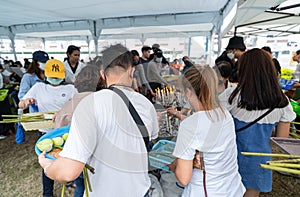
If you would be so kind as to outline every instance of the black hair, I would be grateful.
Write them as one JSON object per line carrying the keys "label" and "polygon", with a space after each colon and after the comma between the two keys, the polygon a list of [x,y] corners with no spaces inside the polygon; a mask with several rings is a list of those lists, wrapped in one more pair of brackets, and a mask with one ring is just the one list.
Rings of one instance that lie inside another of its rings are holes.
{"label": "black hair", "polygon": [[67,50],[66,54],[70,54],[69,55],[73,53],[75,51],[80,51],[80,47],[78,47],[74,45],[69,45],[67,49]]}
{"label": "black hair", "polygon": [[137,50],[131,50],[132,55],[135,56],[139,56],[139,54]]}
{"label": "black hair", "polygon": [[151,47],[147,46],[143,46],[141,50],[141,52],[147,51],[153,49]]}
{"label": "black hair", "polygon": [[232,72],[232,68],[230,63],[226,61],[221,61],[216,63],[216,67],[217,67],[219,71],[221,76],[224,78],[229,78],[231,76]]}
{"label": "black hair", "polygon": [[271,48],[267,46],[263,46],[265,47],[262,47],[262,49],[270,53],[271,54],[272,54],[271,49]]}

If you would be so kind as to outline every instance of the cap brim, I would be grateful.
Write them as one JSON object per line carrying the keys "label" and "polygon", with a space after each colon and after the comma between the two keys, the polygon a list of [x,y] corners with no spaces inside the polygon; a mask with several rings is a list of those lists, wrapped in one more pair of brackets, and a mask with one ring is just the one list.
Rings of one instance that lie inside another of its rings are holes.
{"label": "cap brim", "polygon": [[56,78],[65,79],[65,73],[48,73],[46,74],[45,72],[45,76],[51,78]]}

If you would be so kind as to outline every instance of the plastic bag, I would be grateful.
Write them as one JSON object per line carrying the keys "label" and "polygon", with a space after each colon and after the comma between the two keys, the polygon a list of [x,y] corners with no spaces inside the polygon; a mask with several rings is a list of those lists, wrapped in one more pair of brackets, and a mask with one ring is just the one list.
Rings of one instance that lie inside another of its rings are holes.
{"label": "plastic bag", "polygon": [[149,196],[152,197],[163,197],[163,193],[160,183],[157,178],[157,177],[151,174],[149,174],[150,179],[151,181],[151,185],[149,191]]}
{"label": "plastic bag", "polygon": [[20,144],[24,142],[25,140],[25,132],[23,127],[20,122],[17,122],[16,125],[17,126],[17,130],[15,138],[17,144]]}
{"label": "plastic bag", "polygon": [[179,197],[181,196],[183,191],[183,187],[180,184],[176,178],[174,173],[170,173],[162,171],[160,181],[164,196],[165,197]]}

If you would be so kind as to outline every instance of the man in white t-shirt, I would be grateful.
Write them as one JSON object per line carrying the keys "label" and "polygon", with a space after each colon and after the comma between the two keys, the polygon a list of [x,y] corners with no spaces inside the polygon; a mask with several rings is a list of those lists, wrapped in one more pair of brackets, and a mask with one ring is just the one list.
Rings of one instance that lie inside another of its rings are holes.
{"label": "man in white t-shirt", "polygon": [[[55,180],[67,182],[77,178],[87,163],[95,168],[95,174],[89,174],[93,191],[89,196],[103,196],[142,197],[146,195],[150,186],[150,180],[148,176],[148,165],[147,150],[141,133],[131,115],[127,106],[120,96],[108,89],[106,89],[91,94],[83,99],[78,105],[73,115],[68,139],[58,159],[54,161],[45,158],[45,152],[39,156],[39,163],[44,168],[46,175]],[[142,95],[135,92],[131,88],[134,70],[132,66],[133,57],[127,49],[120,45],[115,45],[103,51],[103,60],[104,70],[101,71],[102,78],[106,80],[107,86],[112,86],[121,90],[128,98],[135,108],[147,128],[150,140],[158,137],[158,123],[155,110],[152,104]]]}

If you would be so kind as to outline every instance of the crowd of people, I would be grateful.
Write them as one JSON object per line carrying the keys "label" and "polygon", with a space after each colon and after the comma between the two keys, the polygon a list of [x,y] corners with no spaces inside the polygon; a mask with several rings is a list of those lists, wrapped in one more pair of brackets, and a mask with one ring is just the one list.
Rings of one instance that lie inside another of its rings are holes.
{"label": "crowd of people", "polygon": [[[113,45],[104,50],[100,56],[85,65],[80,60],[80,47],[70,45],[66,53],[67,57],[64,62],[49,58],[47,53],[43,51],[33,52],[32,61],[19,80],[12,77],[11,66],[6,64],[2,68],[3,79],[19,83],[18,107],[24,109],[37,105],[40,112],[58,111],[53,120],[57,128],[70,125],[69,137],[60,155],[55,161],[46,158],[44,152],[38,156],[39,163],[43,169],[43,197],[53,196],[53,181],[74,182],[77,187],[74,196],[83,196],[84,192],[82,173],[85,163],[95,167],[96,174],[90,174],[90,182],[93,189],[89,196],[112,196],[145,197],[149,196],[151,182],[148,175],[148,153],[150,144],[158,138],[160,113],[155,109],[157,89],[172,89],[171,84],[163,75],[175,74],[179,77],[176,89],[182,93],[186,104],[180,111],[175,108],[165,109],[169,115],[181,120],[175,147],[173,154],[177,159],[168,165],[184,188],[182,196],[233,196],[258,197],[260,192],[270,192],[272,188],[272,171],[260,168],[259,164],[268,162],[271,157],[246,157],[240,152],[256,152],[271,153],[270,136],[288,137],[290,124],[296,117],[287,97],[279,86],[280,67],[273,58],[268,47],[247,50],[242,37],[235,36],[230,39],[225,51],[216,60],[214,65],[196,65],[186,55],[182,59],[183,65],[176,59],[170,64],[165,58],[159,44],[141,47],[141,57],[138,51],[130,50],[119,44]],[[41,129],[41,136],[49,131]]]}

